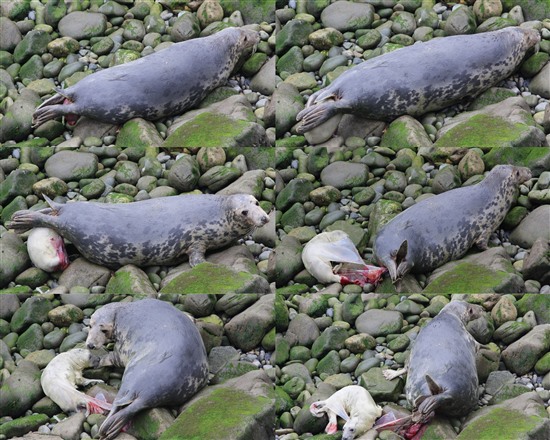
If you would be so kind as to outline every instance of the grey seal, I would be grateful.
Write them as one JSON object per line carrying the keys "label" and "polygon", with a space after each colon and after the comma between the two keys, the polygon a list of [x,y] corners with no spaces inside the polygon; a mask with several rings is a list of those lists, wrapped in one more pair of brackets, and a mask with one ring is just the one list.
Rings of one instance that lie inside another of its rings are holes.
{"label": "grey seal", "polygon": [[480,346],[466,329],[466,323],[481,316],[484,308],[461,301],[452,301],[445,306],[435,318],[422,328],[413,344],[408,364],[408,371],[405,389],[406,398],[414,407],[419,419],[429,419],[433,412],[439,413],[454,417],[466,416],[476,405],[478,400],[478,378],[476,366],[476,353]]}
{"label": "grey seal", "polygon": [[19,231],[37,227],[49,227],[72,242],[82,255],[92,262],[111,267],[129,264],[141,266],[170,264],[181,260],[184,254],[188,254],[191,267],[205,261],[205,252],[210,249],[222,247],[245,235],[254,228],[266,224],[270,219],[253,196],[244,194],[229,195],[190,194],[177,196],[157,198],[124,204],[113,204],[93,202],[72,202],[61,205],[45,197],[52,208],[39,211],[22,210],[15,213],[8,227]]}
{"label": "grey seal", "polygon": [[101,439],[108,440],[114,438],[127,422],[138,412],[147,408],[182,405],[208,383],[208,365],[206,351],[199,332],[190,318],[167,302],[154,299],[145,299],[126,303],[111,303],[96,310],[91,317],[90,329],[86,342],[88,349],[98,349],[111,340],[115,341],[114,350],[100,360],[100,366],[114,365],[125,368],[120,387],[109,414],[101,426],[99,432]]}
{"label": "grey seal", "polygon": [[258,32],[239,28],[227,28],[211,36],[193,39],[174,44],[165,49],[131,62],[99,71],[84,78],[76,84],[66,89],[56,89],[57,93],[39,106],[33,116],[33,126],[38,126],[49,120],[62,115],[71,115],[71,121],[76,122],[74,115],[81,115],[112,124],[120,124],[137,117],[153,120],[180,113],[195,106],[206,97],[209,92],[224,84],[232,73],[251,53],[259,40]]}
{"label": "grey seal", "polygon": [[387,268],[394,283],[408,273],[426,273],[449,261],[459,259],[475,244],[482,250],[487,249],[488,241],[492,232],[496,230],[503,220],[511,206],[518,185],[530,179],[532,174],[528,168],[505,165],[498,165],[493,168],[481,182],[475,185],[454,189],[426,199],[412,206],[396,216],[380,229],[374,242],[374,256],[380,264]]}
{"label": "grey seal", "polygon": [[541,40],[537,30],[509,27],[501,30],[479,34],[444,37],[414,44],[368,60],[344,72],[327,87],[311,95],[304,109],[296,117],[301,123],[296,130],[300,133],[308,132],[338,113],[350,113],[360,117],[381,120],[390,120],[401,115],[419,116],[427,112],[439,110],[456,103],[464,98],[476,95],[511,75],[521,62],[529,49]]}

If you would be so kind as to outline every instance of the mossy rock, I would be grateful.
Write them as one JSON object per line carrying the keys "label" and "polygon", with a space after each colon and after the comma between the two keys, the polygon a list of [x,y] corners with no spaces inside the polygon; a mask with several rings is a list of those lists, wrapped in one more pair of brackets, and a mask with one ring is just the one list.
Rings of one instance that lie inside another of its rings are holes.
{"label": "mossy rock", "polygon": [[118,295],[133,294],[141,294],[156,295],[156,291],[149,280],[146,274],[138,268],[132,265],[127,265],[119,269],[109,281],[106,287],[106,293]]}
{"label": "mossy rock", "polygon": [[226,148],[240,145],[238,139],[242,137],[249,130],[252,123],[240,120],[235,120],[228,116],[220,114],[208,112],[204,112],[177,128],[164,142],[164,147],[169,149],[175,148],[221,147]]}
{"label": "mossy rock", "polygon": [[474,99],[474,100],[468,108],[468,110],[478,110],[488,105],[491,105],[502,101],[508,98],[516,96],[512,90],[504,88],[498,87],[492,87],[484,92]]}
{"label": "mossy rock", "polygon": [[6,422],[0,426],[0,435],[2,435],[6,438],[11,438],[23,435],[28,433],[37,429],[42,425],[48,423],[49,419],[48,415],[42,414],[35,414],[20,418],[10,421]]}
{"label": "mossy rock", "polygon": [[521,6],[524,16],[526,20],[543,20],[550,16],[550,2],[547,0],[502,0],[502,4],[504,8],[504,11],[509,11],[513,7],[517,5]]}
{"label": "mossy rock", "polygon": [[128,121],[123,125],[117,137],[116,146],[122,148],[132,148],[135,153],[133,157],[135,159],[145,156],[155,158],[158,154],[159,148],[163,145],[163,140],[153,123],[144,120],[140,118],[136,118]]}
{"label": "mossy rock", "polygon": [[161,435],[160,440],[200,440],[204,439],[219,440],[230,438],[236,440],[254,440],[259,433],[256,432],[256,421],[261,418],[275,418],[274,405],[274,400],[261,396],[255,397],[243,391],[229,388],[220,388],[211,392],[209,396],[197,400],[192,403],[181,413],[172,426]]}
{"label": "mossy rock", "polygon": [[484,293],[511,293],[501,291],[500,287],[505,284],[512,274],[502,271],[496,271],[468,262],[464,262],[457,265],[436,279],[427,286],[422,293],[461,293],[465,294]]}
{"label": "mossy rock", "polygon": [[239,293],[254,293],[250,288],[255,286],[254,280],[255,276],[249,273],[243,272],[237,272],[223,265],[216,265],[208,262],[204,262],[196,266],[190,270],[179,275],[164,286],[159,293],[196,294],[200,294],[206,292],[214,294]]}
{"label": "mossy rock", "polygon": [[538,324],[550,324],[550,298],[545,295],[528,295],[526,294],[515,304],[518,311],[518,316],[524,316],[528,311],[532,310],[535,314]]}
{"label": "mossy rock", "polygon": [[523,121],[526,123],[512,123],[501,118],[483,114],[477,114],[445,132],[433,145],[437,148],[451,147],[464,148],[481,148],[486,151],[491,148],[519,146],[528,146],[533,145],[533,129],[534,121]]}
{"label": "mossy rock", "polygon": [[492,148],[488,153],[484,155],[483,159],[487,169],[491,169],[498,164],[511,164],[511,165],[528,167],[535,177],[540,175],[544,171],[550,169],[550,149],[544,148],[533,147],[531,148]]}
{"label": "mossy rock", "polygon": [[469,424],[466,427],[455,440],[480,440],[511,439],[544,438],[542,437],[529,437],[527,433],[537,428],[541,423],[541,417],[533,416],[526,416],[516,411],[503,408],[494,408],[488,413]]}

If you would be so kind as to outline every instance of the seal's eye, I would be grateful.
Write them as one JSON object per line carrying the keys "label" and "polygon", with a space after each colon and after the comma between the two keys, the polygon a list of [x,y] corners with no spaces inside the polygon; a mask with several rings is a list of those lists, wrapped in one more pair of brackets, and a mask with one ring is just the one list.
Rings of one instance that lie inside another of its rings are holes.
{"label": "seal's eye", "polygon": [[243,216],[247,216],[248,214],[248,210],[243,210],[242,213]]}
{"label": "seal's eye", "polygon": [[104,335],[108,334],[108,329],[101,329],[100,331],[104,334],[106,334]]}
{"label": "seal's eye", "polygon": [[259,202],[257,200],[255,204],[257,206],[259,206]]}

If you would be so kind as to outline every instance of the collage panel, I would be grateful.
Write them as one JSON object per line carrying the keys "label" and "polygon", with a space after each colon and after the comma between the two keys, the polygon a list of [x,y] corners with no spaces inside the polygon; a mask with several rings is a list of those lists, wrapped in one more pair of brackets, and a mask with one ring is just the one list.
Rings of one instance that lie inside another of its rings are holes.
{"label": "collage panel", "polygon": [[276,295],[242,294],[161,294],[156,299],[144,295],[71,293],[67,294],[0,294],[0,377],[2,385],[0,395],[0,434],[5,439],[48,439],[93,438],[127,440],[166,439],[273,439],[275,416],[274,368],[270,363],[275,344],[274,308]]}

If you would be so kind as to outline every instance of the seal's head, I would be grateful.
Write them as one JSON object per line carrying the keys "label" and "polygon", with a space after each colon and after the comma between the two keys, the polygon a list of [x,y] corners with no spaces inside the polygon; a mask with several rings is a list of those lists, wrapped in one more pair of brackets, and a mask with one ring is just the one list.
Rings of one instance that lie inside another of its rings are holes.
{"label": "seal's head", "polygon": [[532,174],[529,168],[510,165],[497,165],[491,170],[490,174],[497,176],[500,180],[504,180],[513,185],[518,185],[523,183],[532,178]]}
{"label": "seal's head", "polygon": [[229,200],[231,216],[232,221],[237,223],[244,230],[250,230],[256,227],[262,226],[269,222],[269,216],[260,206],[258,201],[254,196],[245,194],[239,194],[235,195],[231,195]]}
{"label": "seal's head", "polygon": [[116,309],[121,305],[118,303],[112,303],[102,307],[93,314],[90,319],[90,329],[86,341],[86,346],[90,349],[95,349],[103,347],[106,343],[112,339],[115,325],[115,315]]}
{"label": "seal's head", "polygon": [[473,320],[480,318],[484,313],[483,307],[463,301],[457,301],[452,301],[443,308],[440,313],[444,313],[453,315],[457,317],[461,322],[465,324]]}

